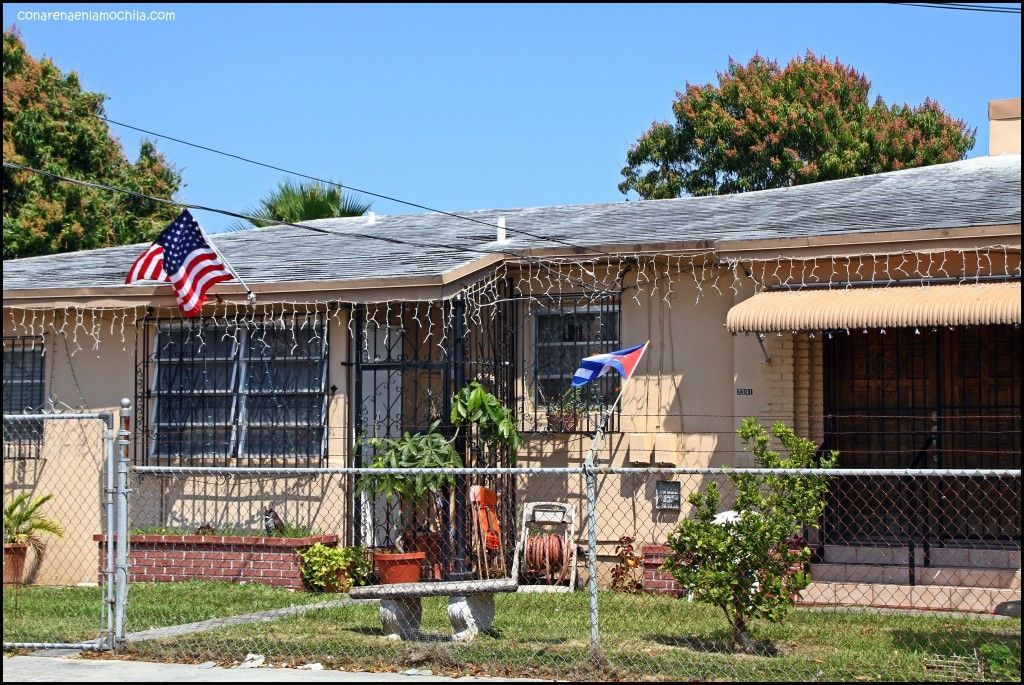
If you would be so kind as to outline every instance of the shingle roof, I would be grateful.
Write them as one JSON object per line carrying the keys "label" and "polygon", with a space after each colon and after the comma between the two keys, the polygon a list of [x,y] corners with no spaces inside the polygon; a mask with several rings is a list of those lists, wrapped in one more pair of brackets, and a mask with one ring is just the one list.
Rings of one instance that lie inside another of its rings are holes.
{"label": "shingle roof", "polygon": [[[712,242],[822,236],[849,233],[1012,224],[1021,223],[1021,156],[1006,155],[807,185],[734,195],[633,202],[456,212],[492,224],[505,217],[510,241],[503,245],[512,250],[564,246],[560,241],[596,248],[605,245],[703,241]],[[212,239],[241,277],[249,284],[441,275],[497,249],[492,228],[437,213],[378,217],[371,226],[366,217],[317,220],[307,224],[331,232],[324,234],[287,226],[217,234]],[[136,245],[4,261],[3,290],[121,286],[125,273],[144,247]],[[354,233],[379,235],[415,243],[405,246],[350,235]],[[540,239],[517,233],[520,229],[547,239]]]}

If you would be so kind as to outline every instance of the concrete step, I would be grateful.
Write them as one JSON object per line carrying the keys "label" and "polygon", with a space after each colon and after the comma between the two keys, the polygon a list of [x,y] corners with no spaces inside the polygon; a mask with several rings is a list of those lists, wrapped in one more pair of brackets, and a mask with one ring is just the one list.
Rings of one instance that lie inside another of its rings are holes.
{"label": "concrete step", "polygon": [[797,600],[798,605],[823,606],[855,606],[934,611],[952,611],[1020,615],[1021,597],[1020,589],[932,586],[914,586],[880,583],[823,582],[817,580],[802,592]]}
{"label": "concrete step", "polygon": [[[969,587],[1020,590],[1021,585],[1021,569],[970,568],[955,566],[932,566],[928,567],[916,566],[915,571],[915,584],[919,586],[939,586],[965,588]],[[826,563],[811,565],[811,577],[816,581],[828,582],[877,583],[896,585],[910,585],[909,569],[906,565],[884,564],[875,565],[861,564]]]}

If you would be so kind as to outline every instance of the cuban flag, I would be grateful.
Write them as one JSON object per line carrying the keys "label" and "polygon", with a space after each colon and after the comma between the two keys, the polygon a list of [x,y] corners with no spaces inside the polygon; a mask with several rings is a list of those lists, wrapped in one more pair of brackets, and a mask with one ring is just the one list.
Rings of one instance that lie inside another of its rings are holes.
{"label": "cuban flag", "polygon": [[610,369],[614,369],[625,379],[630,378],[635,368],[649,345],[649,341],[645,344],[617,351],[589,356],[583,359],[581,365],[574,375],[572,382],[572,387],[580,387],[593,380],[603,375]]}

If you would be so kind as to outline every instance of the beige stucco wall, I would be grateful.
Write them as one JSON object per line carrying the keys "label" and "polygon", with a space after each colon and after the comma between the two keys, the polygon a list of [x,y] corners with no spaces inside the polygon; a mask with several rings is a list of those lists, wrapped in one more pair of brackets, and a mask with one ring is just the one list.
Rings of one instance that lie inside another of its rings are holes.
{"label": "beige stucco wall", "polygon": [[[745,416],[785,421],[816,442],[822,440],[822,340],[803,333],[768,334],[762,348],[755,334],[731,336],[722,325],[731,306],[755,294],[749,280],[741,279],[735,292],[732,272],[722,272],[716,288],[705,282],[698,288],[689,272],[668,274],[658,291],[636,286],[636,274],[627,279],[621,301],[621,346],[652,342],[624,396],[619,431],[608,435],[597,462],[619,466],[742,466],[750,463],[734,431]],[[345,533],[348,519],[346,485],[339,477],[261,479],[208,477],[183,480],[148,476],[136,483],[131,525],[261,527],[263,507],[271,504],[287,521],[326,532]],[[90,338],[79,336],[82,350],[69,357],[60,337],[48,331],[47,386],[59,400],[93,410],[115,410],[121,397],[135,396],[135,331],[128,325],[122,342],[119,324],[103,319],[97,328],[85,321],[85,329],[97,330],[101,342],[95,351]],[[656,480],[682,480],[681,499],[706,482],[700,477],[667,477],[644,474],[600,478],[597,531],[604,581],[617,539],[626,534],[642,542],[661,542],[687,510],[661,512],[653,507]],[[66,507],[67,544],[99,532],[98,463],[82,450],[59,449],[52,459],[31,466],[41,474],[14,473],[5,462],[5,489],[24,482],[38,493],[74,492],[75,510]],[[351,379],[347,314],[329,319],[330,353],[327,385],[338,388],[329,401],[329,464],[335,466],[347,465]],[[528,433],[518,461],[521,466],[581,466],[590,446],[589,436]],[[518,481],[516,501],[564,501],[576,506],[580,540],[586,533],[584,482],[580,476],[522,476]],[[73,565],[40,569],[39,582],[69,583],[95,581],[95,550],[91,542],[63,555],[76,557]],[[960,269],[953,254],[929,266],[933,274]],[[518,330],[528,355],[535,335],[528,322]],[[971,239],[949,236],[940,244],[969,247]],[[4,335],[23,333],[4,315]],[[882,278],[885,271],[866,269],[864,277]],[[968,251],[966,261],[978,260]]]}
{"label": "beige stucco wall", "polygon": [[[17,493],[28,491],[34,496],[54,495],[41,511],[65,527],[64,537],[45,536],[48,545],[41,561],[31,551],[28,570],[35,582],[46,584],[97,583],[97,550],[91,536],[102,531],[103,520],[102,489],[104,485],[102,471],[106,462],[103,422],[96,420],[60,420],[44,424],[41,460],[4,461],[4,500]],[[58,401],[93,412],[116,412],[122,397],[133,397],[134,369],[132,332],[123,345],[119,328],[111,334],[109,318],[99,317],[95,320],[87,316],[78,329],[77,345],[72,333],[67,341],[49,332],[44,336],[45,344],[43,357],[46,388]],[[22,335],[26,332],[12,323],[10,316],[4,316],[4,335]],[[86,330],[98,336],[99,345],[93,350],[96,341]]]}

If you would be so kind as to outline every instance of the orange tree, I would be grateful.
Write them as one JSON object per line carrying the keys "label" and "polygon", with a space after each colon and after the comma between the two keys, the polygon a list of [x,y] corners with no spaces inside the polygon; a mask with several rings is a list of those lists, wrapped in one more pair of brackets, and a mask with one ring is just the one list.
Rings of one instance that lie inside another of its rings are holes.
{"label": "orange tree", "polygon": [[[810,550],[802,543],[801,528],[816,526],[825,505],[824,497],[828,484],[827,476],[780,473],[757,475],[736,472],[728,475],[735,495],[730,516],[720,517],[717,510],[723,496],[715,482],[687,498],[694,508],[692,516],[682,520],[667,540],[671,551],[663,566],[688,593],[690,598],[720,608],[731,626],[734,645],[744,652],[754,653],[758,650],[749,636],[749,620],[755,618],[782,621],[796,594],[807,587],[811,578],[802,568],[810,557]],[[833,468],[839,455],[835,451],[817,457],[815,443],[799,436],[782,422],[775,423],[769,431],[753,418],[744,419],[738,432],[746,448],[755,456],[758,467],[768,469]],[[783,445],[786,455],[770,449],[773,438]]]}
{"label": "orange tree", "polygon": [[945,113],[938,103],[928,98],[918,106],[888,104],[880,98],[869,102],[870,81],[854,68],[808,53],[785,66],[756,55],[746,65],[730,60],[727,70],[718,74],[718,84],[687,84],[685,92],[678,92],[672,106],[675,122],[655,122],[628,151],[619,191],[638,193],[643,199],[660,199],[691,195],[714,195],[782,187],[961,160],[975,144],[975,130]]}

